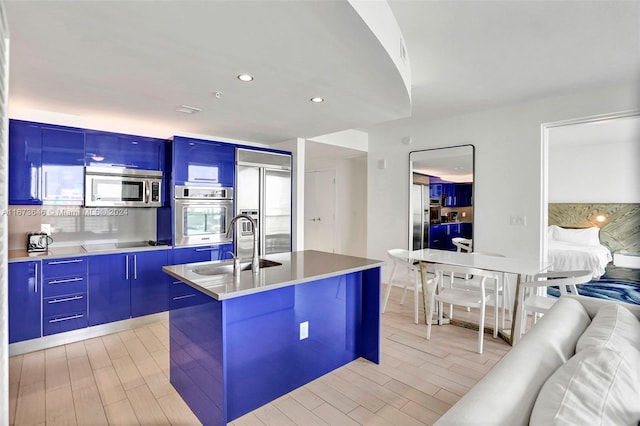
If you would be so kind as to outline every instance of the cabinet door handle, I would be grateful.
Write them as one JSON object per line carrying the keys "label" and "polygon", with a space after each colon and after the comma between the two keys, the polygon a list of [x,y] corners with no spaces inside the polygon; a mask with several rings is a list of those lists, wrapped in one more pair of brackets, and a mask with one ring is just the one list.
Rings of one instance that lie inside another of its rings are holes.
{"label": "cabinet door handle", "polygon": [[57,299],[51,300],[46,303],[51,304],[77,300],[83,299],[83,296],[81,296],[77,295],[79,296],[69,297],[70,298]]}
{"label": "cabinet door handle", "polygon": [[70,264],[71,263],[79,263],[84,261],[84,259],[72,259],[74,260],[55,261],[48,262],[49,265]]}
{"label": "cabinet door handle", "polygon": [[201,178],[195,177],[194,180],[197,181],[215,182],[216,182],[217,184],[218,180],[217,178]]}
{"label": "cabinet door handle", "polygon": [[77,277],[68,279],[55,280],[49,281],[49,284],[60,284],[65,283],[82,281],[85,278],[81,277]]}
{"label": "cabinet door handle", "polygon": [[125,266],[126,264],[126,278],[128,281],[129,277],[129,266],[128,255],[124,256],[126,257]]}
{"label": "cabinet door handle", "polygon": [[51,320],[49,320],[49,323],[55,323],[63,321],[71,320],[79,318],[81,318],[85,315],[81,314],[78,314],[67,317],[59,318],[58,318]]}
{"label": "cabinet door handle", "polygon": [[134,279],[137,279],[137,255],[134,255]]}
{"label": "cabinet door handle", "polygon": [[191,295],[178,296],[173,298],[174,301],[188,298],[196,296],[196,294],[189,294]]}
{"label": "cabinet door handle", "polygon": [[196,252],[200,252],[209,251],[217,250],[217,248],[213,247],[211,248],[203,248],[195,249]]}
{"label": "cabinet door handle", "polygon": [[34,281],[34,292],[37,293],[38,293],[38,263],[35,263],[34,266],[35,266]]}

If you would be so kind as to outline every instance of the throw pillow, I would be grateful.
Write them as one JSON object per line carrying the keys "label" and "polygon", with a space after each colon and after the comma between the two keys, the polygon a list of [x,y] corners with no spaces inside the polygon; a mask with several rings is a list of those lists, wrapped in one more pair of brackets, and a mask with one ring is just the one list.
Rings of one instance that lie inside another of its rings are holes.
{"label": "throw pillow", "polygon": [[640,351],[640,321],[637,317],[621,304],[610,304],[602,307],[598,310],[591,323],[579,339],[576,346],[576,353],[586,348],[597,346],[604,346],[616,350],[621,350],[620,345],[629,344]]}
{"label": "throw pillow", "polygon": [[530,426],[541,425],[638,425],[640,418],[640,353],[627,345],[627,351],[623,352],[611,350],[604,347],[589,348],[578,353],[557,370],[544,384],[535,402],[530,419]]}

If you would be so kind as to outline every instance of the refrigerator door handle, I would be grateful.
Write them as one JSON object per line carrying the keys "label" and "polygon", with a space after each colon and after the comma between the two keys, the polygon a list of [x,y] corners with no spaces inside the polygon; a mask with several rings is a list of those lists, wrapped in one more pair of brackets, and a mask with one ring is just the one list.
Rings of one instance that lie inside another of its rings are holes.
{"label": "refrigerator door handle", "polygon": [[259,232],[258,236],[259,240],[259,255],[261,256],[266,253],[265,249],[266,247],[265,240],[267,228],[265,219],[266,215],[265,208],[265,199],[267,195],[266,190],[266,172],[265,168],[260,168],[259,171],[260,198],[259,201],[259,213],[258,226]]}

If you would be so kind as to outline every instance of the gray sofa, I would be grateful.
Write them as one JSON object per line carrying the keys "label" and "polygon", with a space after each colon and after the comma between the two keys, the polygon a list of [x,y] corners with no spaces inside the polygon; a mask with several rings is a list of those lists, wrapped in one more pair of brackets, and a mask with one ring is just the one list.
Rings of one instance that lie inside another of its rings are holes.
{"label": "gray sofa", "polygon": [[639,425],[640,419],[640,306],[619,303],[579,296],[566,296],[559,299],[552,308],[493,369],[437,421],[436,425],[483,425],[572,424],[591,425],[628,424]]}

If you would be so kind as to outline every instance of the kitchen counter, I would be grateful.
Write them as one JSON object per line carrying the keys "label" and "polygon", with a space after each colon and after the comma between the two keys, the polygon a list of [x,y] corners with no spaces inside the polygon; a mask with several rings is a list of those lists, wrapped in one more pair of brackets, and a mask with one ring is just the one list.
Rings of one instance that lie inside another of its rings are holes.
{"label": "kitchen counter", "polygon": [[215,268],[230,262],[205,262],[163,267],[164,271],[179,280],[172,283],[169,290],[170,382],[203,424],[221,426],[315,379],[360,357],[379,364],[380,334],[380,273],[381,261],[314,251],[303,251],[264,256],[282,265],[261,269],[255,276],[250,270],[242,271],[236,283],[232,274],[205,276],[194,272],[200,268]]}
{"label": "kitchen counter", "polygon": [[232,261],[217,261],[168,266],[163,267],[164,271],[170,275],[217,300],[229,299],[298,284],[342,275],[384,265],[383,261],[334,254],[311,250],[297,252],[274,254],[262,258],[281,263],[281,265],[263,268],[256,274],[249,270],[240,272],[239,280],[234,280],[233,274],[215,275],[204,275],[194,272],[222,265],[233,265]]}
{"label": "kitchen counter", "polygon": [[91,244],[103,247],[99,250],[87,250],[82,245],[63,247],[52,247],[46,252],[37,252],[29,253],[24,249],[20,249],[8,250],[8,262],[14,262],[34,260],[62,258],[67,257],[108,254],[132,252],[171,249],[171,245],[160,245],[154,246],[144,245],[129,247],[117,247],[115,243],[108,243],[104,244]]}

